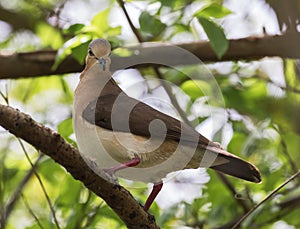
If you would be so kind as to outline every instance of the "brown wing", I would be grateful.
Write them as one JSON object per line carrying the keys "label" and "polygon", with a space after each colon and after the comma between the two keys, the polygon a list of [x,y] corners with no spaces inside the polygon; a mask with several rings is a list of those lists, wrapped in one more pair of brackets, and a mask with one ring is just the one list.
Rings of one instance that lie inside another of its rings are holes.
{"label": "brown wing", "polygon": [[189,126],[172,117],[161,112],[142,102],[128,96],[124,93],[118,94],[109,94],[101,96],[88,105],[82,114],[85,120],[100,127],[116,131],[128,132],[145,137],[156,137],[170,139],[174,140],[178,142],[189,143],[198,145],[203,145],[203,149],[209,144],[209,140],[197,132]]}
{"label": "brown wing", "polygon": [[[85,109],[82,115],[84,119],[93,124],[106,129],[117,131],[127,132],[146,137],[155,137],[174,140],[181,143],[204,149],[217,154],[219,157],[227,159],[228,163],[210,167],[214,169],[232,176],[253,182],[260,182],[261,180],[260,174],[257,168],[253,165],[223,150],[217,145],[211,142],[192,128],[189,126],[172,117],[158,111],[150,106],[132,98],[122,92],[116,95],[112,94],[108,94],[101,96],[96,100],[92,101]],[[190,168],[195,168],[200,167],[198,163]]]}

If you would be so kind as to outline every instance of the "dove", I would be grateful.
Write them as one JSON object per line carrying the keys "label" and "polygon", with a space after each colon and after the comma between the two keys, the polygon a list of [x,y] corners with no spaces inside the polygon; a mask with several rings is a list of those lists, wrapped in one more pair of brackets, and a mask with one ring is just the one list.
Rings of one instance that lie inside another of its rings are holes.
{"label": "dove", "polygon": [[228,175],[248,181],[257,183],[261,182],[261,176],[259,170],[252,164],[224,150],[219,143],[213,142],[204,137],[193,128],[177,119],[165,114],[142,102],[127,95],[114,80],[110,71],[110,63],[111,45],[107,40],[99,38],[91,42],[88,47],[85,67],[80,76],[80,80],[74,94],[73,115],[74,130],[79,150],[86,162],[93,168],[102,169],[112,176],[121,177],[131,180],[154,184],[151,192],[143,207],[147,212],[163,186],[163,180],[169,173],[186,169],[195,169],[201,167],[209,168]]}

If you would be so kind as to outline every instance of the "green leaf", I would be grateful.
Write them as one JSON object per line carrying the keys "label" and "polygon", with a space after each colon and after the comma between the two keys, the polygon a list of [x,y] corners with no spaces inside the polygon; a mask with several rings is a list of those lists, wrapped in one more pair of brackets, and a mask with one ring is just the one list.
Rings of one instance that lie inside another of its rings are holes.
{"label": "green leaf", "polygon": [[69,142],[72,143],[74,142],[69,138],[71,134],[75,133],[74,132],[73,127],[72,118],[67,118],[69,119],[66,119],[59,124],[57,128],[58,129],[58,133]]}
{"label": "green leaf", "polygon": [[[81,34],[69,40],[59,49],[55,59],[55,61],[52,67],[52,70],[55,70],[62,62],[67,56],[72,54],[73,49],[79,46],[89,42],[92,40],[92,36],[88,34]],[[80,57],[78,54],[83,54],[80,49],[78,52],[73,55],[75,55],[74,58],[80,62],[78,63],[82,62],[82,57],[84,60],[85,53],[84,55]]]}
{"label": "green leaf", "polygon": [[116,26],[118,27],[112,27],[107,31],[105,31],[107,35],[107,36],[111,37],[114,37],[121,34],[122,30],[122,27],[120,26]]}
{"label": "green leaf", "polygon": [[208,5],[199,11],[194,14],[194,16],[199,17],[199,16],[207,18],[207,19],[212,18],[222,18],[232,13],[232,11],[231,11],[225,7],[219,4],[215,3]]}
{"label": "green leaf", "polygon": [[36,32],[40,39],[41,39],[43,46],[48,47],[50,47],[54,49],[58,49],[63,43],[63,39],[59,31],[55,28],[46,23],[39,23],[37,26]]}
{"label": "green leaf", "polygon": [[3,168],[2,170],[3,174],[1,174],[3,179],[6,180],[14,179],[14,178],[19,171],[18,169],[14,168]]}
{"label": "green leaf", "polygon": [[286,83],[287,81],[289,85],[293,87],[298,86],[296,85],[297,79],[297,75],[295,71],[296,67],[296,60],[288,59],[286,59],[285,62],[285,73]]}
{"label": "green leaf", "polygon": [[187,80],[189,81],[185,81],[181,86],[181,89],[188,95],[190,96],[192,100],[194,100],[200,97],[208,95],[211,88],[209,84],[207,82],[200,80]]}
{"label": "green leaf", "polygon": [[229,45],[229,43],[226,37],[222,28],[212,21],[204,17],[199,16],[197,17],[204,30],[208,37],[211,45],[216,54],[219,59],[225,54],[228,49]]}
{"label": "green leaf", "polygon": [[107,18],[108,20],[109,11],[110,13],[110,8],[105,9],[107,10],[102,11],[94,16],[91,22],[91,25],[96,27],[100,31],[106,31],[110,29],[110,28]]}
{"label": "green leaf", "polygon": [[193,1],[191,0],[162,0],[160,1],[163,6],[166,6],[172,8],[174,10],[178,10],[182,8],[187,6],[188,5]]}
{"label": "green leaf", "polygon": [[[185,81],[189,79],[188,74],[186,74],[182,72],[175,69],[171,69],[173,68],[169,69],[164,73],[164,77],[166,80],[171,82],[177,85],[180,85]],[[187,71],[186,69],[185,71]]]}
{"label": "green leaf", "polygon": [[108,39],[108,37],[114,37],[120,34],[121,34],[121,30],[122,28],[121,26],[111,27],[111,25],[109,23],[108,19],[110,11],[110,8],[105,9],[107,10],[102,11],[94,16],[92,20],[90,25],[83,28],[82,29],[82,33],[90,34],[93,38],[99,38],[99,37]]}
{"label": "green leaf", "polygon": [[150,40],[158,36],[166,27],[167,26],[154,16],[150,15],[148,12],[144,11],[140,16],[139,21],[140,25],[140,29],[142,33],[148,37],[145,39]]}
{"label": "green leaf", "polygon": [[73,48],[72,49],[72,53],[71,53],[74,58],[81,64],[84,64],[86,53],[87,55],[88,46],[90,42],[90,40],[88,40],[88,41],[81,44]]}
{"label": "green leaf", "polygon": [[71,104],[73,101],[74,94],[73,90],[70,89],[69,85],[63,77],[60,77],[60,79],[61,87],[64,93],[64,97],[62,99],[63,102],[69,104]]}
{"label": "green leaf", "polygon": [[81,32],[81,30],[86,26],[83,24],[77,23],[70,26],[70,27],[64,30],[64,33],[67,34],[75,35]]}
{"label": "green leaf", "polygon": [[[245,133],[239,132],[236,130],[228,146],[228,150],[233,153],[238,155],[241,151],[242,152],[245,145],[245,143],[247,139],[247,134],[249,133]],[[241,122],[234,122],[234,126],[240,126],[239,128],[245,127],[243,126]]]}
{"label": "green leaf", "polygon": [[245,98],[253,100],[262,100],[267,97],[267,85],[265,82],[256,80],[257,79],[247,79],[249,80],[245,81],[244,85],[247,89],[248,90],[244,91],[243,92],[244,99]]}

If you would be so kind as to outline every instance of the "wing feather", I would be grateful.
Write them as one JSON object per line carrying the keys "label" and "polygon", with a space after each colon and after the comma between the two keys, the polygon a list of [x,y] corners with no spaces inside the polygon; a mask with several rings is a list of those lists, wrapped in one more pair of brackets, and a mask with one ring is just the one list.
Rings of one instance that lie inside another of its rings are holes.
{"label": "wing feather", "polygon": [[82,114],[84,119],[91,123],[103,128],[115,131],[129,132],[139,136],[150,137],[164,137],[168,140],[172,140],[184,142],[188,142],[204,146],[204,148],[211,142],[191,127],[168,115],[161,112],[142,102],[128,96],[124,93],[119,94],[110,94],[104,95],[89,103]]}

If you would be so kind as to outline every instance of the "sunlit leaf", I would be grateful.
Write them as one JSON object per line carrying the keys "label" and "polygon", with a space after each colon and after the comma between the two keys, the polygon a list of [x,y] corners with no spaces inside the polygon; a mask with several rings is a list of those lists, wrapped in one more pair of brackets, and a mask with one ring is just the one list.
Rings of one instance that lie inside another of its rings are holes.
{"label": "sunlit leaf", "polygon": [[107,31],[110,27],[108,21],[108,16],[110,12],[110,8],[106,8],[108,9],[102,11],[94,16],[91,22],[91,25],[96,27],[100,31]]}
{"label": "sunlit leaf", "polygon": [[211,18],[221,18],[226,16],[232,13],[231,11],[222,5],[214,3],[208,5],[199,11],[194,14],[197,17],[202,16],[200,17]]}
{"label": "sunlit leaf", "polygon": [[60,32],[54,27],[46,23],[39,23],[36,30],[38,35],[42,42],[43,46],[48,47],[50,47],[54,49],[58,49],[63,43],[63,39]]}
{"label": "sunlit leaf", "polygon": [[228,50],[229,44],[228,40],[227,40],[225,35],[223,29],[212,21],[208,19],[201,16],[197,16],[198,19],[203,28],[209,39],[210,43],[218,58],[221,59],[221,58],[226,52]]}
{"label": "sunlit leaf", "polygon": [[245,97],[246,97],[249,99],[261,99],[266,97],[267,96],[267,92],[266,83],[264,82],[253,79],[254,80],[248,79],[244,86],[247,87],[247,90],[243,93]]}
{"label": "sunlit leaf", "polygon": [[285,77],[288,84],[289,85],[295,87],[296,85],[296,80],[297,76],[295,70],[295,60],[287,59],[285,61]]}
{"label": "sunlit leaf", "polygon": [[181,86],[181,89],[188,95],[190,96],[192,100],[194,100],[200,97],[209,95],[211,93],[209,93],[211,89],[210,85],[206,82],[201,80],[187,80],[189,81],[185,81]]}
{"label": "sunlit leaf", "polygon": [[122,30],[122,27],[121,26],[118,26],[114,27],[112,29],[112,27],[107,31],[106,32],[107,36],[109,37],[113,37],[121,34]]}
{"label": "sunlit leaf", "polygon": [[72,118],[68,118],[68,119],[63,120],[65,121],[60,122],[57,128],[58,129],[58,133],[69,142],[72,143],[73,143],[73,140],[70,139],[71,134],[73,134],[74,133],[73,126]]}

